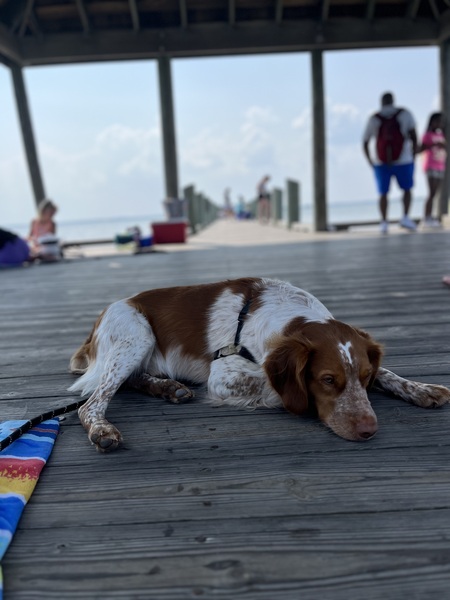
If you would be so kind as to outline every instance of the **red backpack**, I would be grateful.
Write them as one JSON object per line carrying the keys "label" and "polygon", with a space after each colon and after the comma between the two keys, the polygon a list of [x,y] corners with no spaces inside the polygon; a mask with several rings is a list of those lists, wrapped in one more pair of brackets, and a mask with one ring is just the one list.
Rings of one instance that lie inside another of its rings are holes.
{"label": "red backpack", "polygon": [[402,112],[402,109],[398,109],[391,117],[386,117],[377,112],[376,116],[381,122],[378,132],[376,144],[377,154],[380,161],[385,164],[389,164],[395,161],[399,158],[402,151],[405,139],[401,131],[397,116]]}

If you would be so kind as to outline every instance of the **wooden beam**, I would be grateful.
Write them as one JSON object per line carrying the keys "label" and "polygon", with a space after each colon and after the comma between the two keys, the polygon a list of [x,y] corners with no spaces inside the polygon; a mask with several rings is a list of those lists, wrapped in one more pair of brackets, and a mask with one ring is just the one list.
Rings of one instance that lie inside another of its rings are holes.
{"label": "wooden beam", "polygon": [[438,8],[435,0],[429,0],[429,3],[431,11],[436,21],[440,21],[441,16],[440,12]]}
{"label": "wooden beam", "polygon": [[129,0],[129,5],[133,27],[134,31],[139,31],[140,29],[140,17],[138,8],[137,4],[137,0]]}
{"label": "wooden beam", "polygon": [[32,11],[29,18],[28,23],[29,27],[33,34],[39,37],[42,37],[43,33],[38,20],[34,11]]}
{"label": "wooden beam", "polygon": [[187,29],[188,25],[188,17],[186,0],[179,0],[180,21],[180,24],[183,29]]}
{"label": "wooden beam", "polygon": [[165,178],[166,198],[178,198],[178,174],[176,144],[176,134],[173,99],[171,69],[170,59],[166,54],[158,57],[159,88],[160,92],[160,104],[162,127]]}
{"label": "wooden beam", "polygon": [[313,50],[311,54],[312,92],[313,151],[314,189],[314,225],[316,231],[327,231],[327,206],[326,165],[326,142],[325,119],[324,83],[323,70],[323,54],[321,50]]}
{"label": "wooden beam", "polygon": [[321,21],[325,21],[328,19],[330,6],[330,0],[322,0],[321,11]]}
{"label": "wooden beam", "polygon": [[[450,40],[445,40],[440,46],[440,81],[441,103],[441,110],[446,115],[450,114]],[[450,152],[447,152],[447,160],[444,180],[442,183],[441,191],[439,195],[439,201],[438,212],[439,216],[449,213],[450,181]]]}
{"label": "wooden beam", "polygon": [[410,0],[408,4],[407,3],[406,13],[406,17],[410,19],[415,19],[420,5],[421,0]]}
{"label": "wooden beam", "polygon": [[17,64],[21,64],[21,58],[19,45],[17,40],[0,22],[0,56],[3,62],[7,64],[10,62]]}
{"label": "wooden beam", "polygon": [[132,31],[93,32],[88,36],[76,34],[47,35],[42,41],[26,35],[20,42],[20,51],[25,65],[35,65],[110,60],[126,60],[158,58],[162,47],[172,57],[220,56],[275,52],[298,52],[316,49],[328,50],[420,46],[437,44],[442,27],[432,19],[413,21],[395,18],[371,22],[364,19],[349,19],[341,22],[331,19],[321,24],[321,36],[317,36],[317,20],[299,21],[294,24],[285,22],[281,28],[274,22],[251,24],[239,23],[239,27],[230,27],[227,23],[222,26],[190,26],[189,30],[174,28],[165,30],[163,37],[161,31],[141,30],[139,37]]}
{"label": "wooden beam", "polygon": [[22,136],[33,190],[36,206],[45,196],[44,187],[39,164],[28,103],[25,85],[23,77],[22,68],[18,66],[11,66],[11,71],[13,82],[17,109],[21,126]]}
{"label": "wooden beam", "polygon": [[279,25],[282,23],[283,19],[283,0],[276,0],[275,11],[275,22]]}
{"label": "wooden beam", "polygon": [[228,0],[228,21],[229,25],[234,26],[236,22],[236,11],[235,0]]}
{"label": "wooden beam", "polygon": [[366,12],[365,16],[368,21],[372,21],[374,19],[374,15],[376,6],[376,0],[367,0],[366,8]]}
{"label": "wooden beam", "polygon": [[86,8],[84,0],[75,0],[78,11],[82,25],[83,30],[85,34],[86,34],[90,33],[92,28],[91,27],[90,21]]}
{"label": "wooden beam", "polygon": [[21,23],[19,27],[18,33],[19,37],[23,37],[25,33],[32,10],[35,2],[35,0],[27,0],[27,2],[23,13],[21,19]]}

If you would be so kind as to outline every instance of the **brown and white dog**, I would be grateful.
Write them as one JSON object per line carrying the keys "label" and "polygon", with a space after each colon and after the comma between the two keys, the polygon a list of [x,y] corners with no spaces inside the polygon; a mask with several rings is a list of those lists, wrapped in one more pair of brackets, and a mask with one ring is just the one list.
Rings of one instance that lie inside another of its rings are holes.
{"label": "brown and white dog", "polygon": [[101,451],[114,450],[121,441],[121,433],[104,417],[109,401],[124,382],[149,395],[162,397],[178,404],[193,397],[192,391],[178,380],[207,384],[208,402],[243,407],[275,407],[283,405],[290,413],[301,414],[314,407],[320,419],[338,435],[346,439],[358,441],[370,438],[377,432],[377,419],[367,396],[367,390],[375,380],[380,388],[420,407],[434,407],[450,402],[450,390],[441,386],[408,381],[381,367],[382,349],[366,332],[334,319],[324,305],[312,295],[288,283],[265,278],[243,278],[210,284],[150,290],[112,304],[100,316],[87,340],[71,358],[71,372],[84,374],[68,390],[91,396],[79,410],[79,415],[92,443]]}

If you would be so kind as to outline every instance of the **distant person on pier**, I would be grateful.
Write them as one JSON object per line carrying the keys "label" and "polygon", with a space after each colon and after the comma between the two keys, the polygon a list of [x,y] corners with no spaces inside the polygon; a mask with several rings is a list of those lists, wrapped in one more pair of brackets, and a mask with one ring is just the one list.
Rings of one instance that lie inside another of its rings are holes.
{"label": "distant person on pier", "polygon": [[[409,218],[409,213],[412,197],[411,191],[413,187],[414,165],[414,158],[417,151],[417,143],[416,126],[414,118],[410,111],[395,106],[393,93],[387,92],[382,95],[380,111],[372,115],[368,121],[363,137],[363,151],[370,165],[373,169],[379,194],[379,207],[381,215],[380,231],[384,234],[388,233],[388,195],[391,178],[395,177],[399,186],[403,191],[403,216],[399,222],[400,226],[411,231],[416,231],[416,223]],[[369,143],[373,137],[376,141],[376,157],[372,157],[369,147]]]}
{"label": "distant person on pier", "polygon": [[433,209],[433,200],[441,188],[445,173],[447,152],[446,148],[445,125],[444,115],[440,112],[436,112],[430,116],[426,132],[423,136],[421,145],[418,152],[424,152],[424,163],[423,167],[427,178],[429,193],[425,202],[423,227],[428,229],[441,227],[441,220],[432,217]]}
{"label": "distant person on pier", "polygon": [[270,175],[265,175],[260,181],[257,186],[258,202],[258,218],[260,223],[268,223],[270,219],[270,194],[268,188],[268,183],[270,179]]}
{"label": "distant person on pier", "polygon": [[56,234],[56,225],[54,217],[58,209],[56,205],[49,199],[43,199],[38,206],[38,216],[32,220],[28,240],[30,244],[32,256],[48,262],[61,259],[62,254]]}
{"label": "distant person on pier", "polygon": [[224,206],[223,213],[225,217],[233,217],[235,216],[232,204],[231,197],[231,192],[230,188],[227,187],[224,191]]}

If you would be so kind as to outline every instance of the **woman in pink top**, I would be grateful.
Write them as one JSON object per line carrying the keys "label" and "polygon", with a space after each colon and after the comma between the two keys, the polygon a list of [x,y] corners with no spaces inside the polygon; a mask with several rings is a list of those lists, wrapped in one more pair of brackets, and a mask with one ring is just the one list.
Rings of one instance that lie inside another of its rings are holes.
{"label": "woman in pink top", "polygon": [[32,254],[34,258],[47,258],[47,254],[55,254],[48,252],[43,243],[47,238],[51,241],[53,240],[47,236],[56,236],[56,225],[53,218],[57,211],[56,205],[50,199],[43,199],[38,206],[38,217],[32,220],[28,239],[30,243]]}
{"label": "woman in pink top", "polygon": [[433,200],[440,188],[445,174],[446,160],[446,145],[444,117],[442,113],[439,112],[431,114],[427,129],[422,139],[422,143],[420,148],[420,152],[424,152],[424,170],[428,179],[429,194],[425,203],[425,216],[424,225],[427,227],[440,227],[440,221],[432,217]]}

